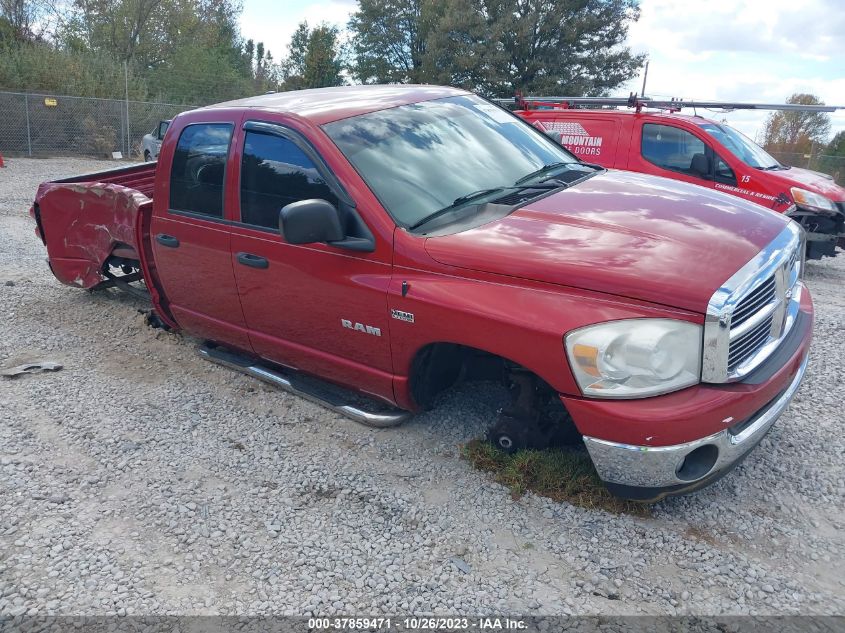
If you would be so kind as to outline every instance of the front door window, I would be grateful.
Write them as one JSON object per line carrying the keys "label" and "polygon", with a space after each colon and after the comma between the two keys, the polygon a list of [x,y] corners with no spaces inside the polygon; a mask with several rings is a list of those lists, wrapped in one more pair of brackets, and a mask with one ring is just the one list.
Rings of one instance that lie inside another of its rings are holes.
{"label": "front door window", "polygon": [[338,200],[321,175],[313,161],[292,141],[284,137],[247,131],[245,140],[241,169],[240,197],[241,221],[246,224],[267,228],[278,229],[280,209],[294,202],[310,199],[323,199],[337,207]]}
{"label": "front door window", "polygon": [[710,152],[704,142],[690,132],[674,126],[647,123],[643,125],[642,140],[642,154],[645,159],[661,168],[699,178],[710,178]]}

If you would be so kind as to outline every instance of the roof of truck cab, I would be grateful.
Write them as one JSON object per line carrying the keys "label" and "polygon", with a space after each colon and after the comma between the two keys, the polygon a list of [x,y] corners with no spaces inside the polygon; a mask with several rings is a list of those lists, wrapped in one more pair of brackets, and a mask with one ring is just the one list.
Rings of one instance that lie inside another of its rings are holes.
{"label": "roof of truck cab", "polygon": [[636,112],[632,110],[605,109],[573,108],[552,108],[548,109],[537,109],[521,110],[521,112],[529,112],[536,115],[538,113],[548,113],[561,114],[574,117],[582,116],[586,114],[600,116],[605,115],[632,117],[655,117],[661,119],[670,119],[686,121],[698,125],[713,124],[717,122],[698,115],[686,114],[675,112],[671,112],[660,110],[649,110],[645,109],[640,112]]}
{"label": "roof of truck cab", "polygon": [[358,115],[408,104],[446,97],[470,94],[466,91],[448,87],[425,85],[360,85],[301,90],[266,94],[212,105],[205,108],[235,108],[256,109],[284,113],[292,113],[311,120],[318,125]]}
{"label": "roof of truck cab", "polygon": [[676,112],[670,112],[655,110],[644,110],[639,114],[686,121],[697,125],[712,124],[716,122],[696,114],[687,114]]}

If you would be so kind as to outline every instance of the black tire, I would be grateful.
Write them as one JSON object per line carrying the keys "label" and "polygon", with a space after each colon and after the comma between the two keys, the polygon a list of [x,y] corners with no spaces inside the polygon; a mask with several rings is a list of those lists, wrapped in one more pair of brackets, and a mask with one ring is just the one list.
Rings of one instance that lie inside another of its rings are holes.
{"label": "black tire", "polygon": [[144,162],[149,162],[151,159],[151,155],[149,151],[145,149],[144,154]]}

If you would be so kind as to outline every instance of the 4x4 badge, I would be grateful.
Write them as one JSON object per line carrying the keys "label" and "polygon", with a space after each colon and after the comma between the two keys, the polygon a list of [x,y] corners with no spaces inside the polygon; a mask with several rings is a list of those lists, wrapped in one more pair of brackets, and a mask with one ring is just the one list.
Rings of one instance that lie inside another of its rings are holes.
{"label": "4x4 badge", "polygon": [[409,312],[399,311],[401,310],[391,309],[391,316],[396,319],[411,323],[414,323],[414,314]]}

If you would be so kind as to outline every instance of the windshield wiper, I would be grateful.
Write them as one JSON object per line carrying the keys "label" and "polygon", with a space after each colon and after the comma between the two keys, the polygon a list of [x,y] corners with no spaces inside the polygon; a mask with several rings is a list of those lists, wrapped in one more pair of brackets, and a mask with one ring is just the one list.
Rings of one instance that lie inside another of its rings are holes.
{"label": "windshield wiper", "polygon": [[482,189],[468,193],[455,199],[450,206],[456,206],[481,196],[511,188],[512,187],[496,187],[490,188]]}
{"label": "windshield wiper", "polygon": [[566,162],[555,162],[546,165],[533,172],[532,172],[517,180],[514,184],[517,185],[521,185],[533,179],[546,173],[562,167],[563,167],[578,163]]}
{"label": "windshield wiper", "polygon": [[547,183],[539,183],[528,185],[520,185],[496,187],[483,189],[471,192],[457,198],[449,205],[431,213],[409,227],[409,230],[413,230],[459,207],[465,203],[477,198],[494,193],[512,190],[539,189],[556,189],[567,186],[563,183],[557,183],[549,182]]}
{"label": "windshield wiper", "polygon": [[[530,173],[516,181],[515,185],[521,185],[548,172],[564,167],[573,167],[575,168],[583,166],[593,169],[594,173],[606,170],[604,166],[598,164],[580,161],[575,162],[557,162],[546,165],[539,169]],[[541,183],[551,180],[553,176],[539,181]]]}

